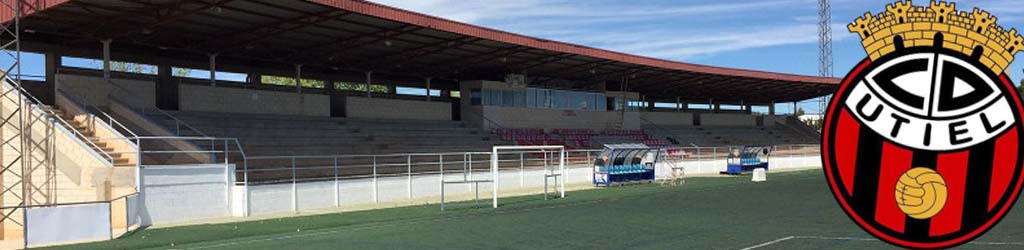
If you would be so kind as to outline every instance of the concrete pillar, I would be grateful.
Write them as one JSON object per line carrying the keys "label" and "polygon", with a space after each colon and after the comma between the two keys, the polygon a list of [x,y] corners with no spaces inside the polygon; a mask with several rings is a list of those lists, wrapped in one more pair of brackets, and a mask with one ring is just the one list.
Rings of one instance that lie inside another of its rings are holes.
{"label": "concrete pillar", "polygon": [[168,110],[178,110],[180,101],[179,90],[179,82],[172,76],[172,67],[167,64],[160,64],[158,67],[158,74],[155,86],[156,107],[161,109]]}
{"label": "concrete pillar", "polygon": [[775,115],[775,102],[773,101],[769,103],[768,110],[768,114],[771,115]]}
{"label": "concrete pillar", "polygon": [[797,111],[797,102],[793,102],[792,105],[792,110],[791,114],[795,116]]}
{"label": "concrete pillar", "polygon": [[248,75],[247,83],[251,85],[259,85],[261,84],[262,74],[252,71],[254,72],[249,72]]}
{"label": "concrete pillar", "polygon": [[746,105],[745,104],[744,108],[747,114],[752,114],[752,105],[748,105],[750,104]]}
{"label": "concrete pillar", "polygon": [[40,97],[41,101],[48,105],[52,105],[54,101],[55,97],[56,87],[56,79],[57,69],[61,64],[61,56],[53,52],[45,54],[45,93]]}
{"label": "concrete pillar", "polygon": [[429,102],[431,101],[431,97],[430,93],[431,87],[431,82],[432,78],[430,77],[426,77],[425,80],[426,97],[426,101]]}
{"label": "concrete pillar", "polygon": [[211,86],[216,86],[216,59],[217,55],[216,53],[208,54],[209,58],[209,64],[210,62],[209,70],[209,74],[210,82]]}
{"label": "concrete pillar", "polygon": [[372,76],[373,72],[372,71],[368,71],[365,73],[366,77],[366,84],[365,82],[366,88],[366,94],[367,98],[372,98],[371,89],[372,83],[371,85],[372,80]]}
{"label": "concrete pillar", "polygon": [[112,41],[111,39],[106,39],[101,41],[103,48],[103,76],[105,80],[109,80],[111,75],[110,49],[110,45]]}
{"label": "concrete pillar", "polygon": [[301,94],[302,93],[302,89],[301,80],[302,79],[301,74],[301,70],[303,65],[299,64],[295,64],[295,73],[296,89],[297,93]]}

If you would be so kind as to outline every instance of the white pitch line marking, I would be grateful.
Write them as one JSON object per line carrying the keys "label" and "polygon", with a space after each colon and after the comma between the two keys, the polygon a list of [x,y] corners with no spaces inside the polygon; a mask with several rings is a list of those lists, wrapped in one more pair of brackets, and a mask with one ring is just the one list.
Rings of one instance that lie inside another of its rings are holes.
{"label": "white pitch line marking", "polygon": [[763,247],[778,243],[783,241],[790,240],[796,238],[796,236],[789,236],[770,241],[760,244],[741,249],[742,250],[749,250]]}

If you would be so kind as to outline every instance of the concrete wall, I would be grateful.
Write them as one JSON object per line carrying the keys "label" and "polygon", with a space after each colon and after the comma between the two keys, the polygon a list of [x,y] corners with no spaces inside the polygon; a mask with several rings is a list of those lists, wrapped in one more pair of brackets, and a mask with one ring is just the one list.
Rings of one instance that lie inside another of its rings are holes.
{"label": "concrete wall", "polygon": [[165,224],[199,220],[203,219],[230,216],[230,187],[234,185],[233,175],[227,174],[233,172],[234,165],[213,164],[205,165],[142,166],[141,178],[143,185],[139,215],[142,225]]}
{"label": "concrete wall", "polygon": [[756,120],[754,116],[749,114],[717,114],[705,113],[700,116],[702,126],[756,126]]}
{"label": "concrete wall", "polygon": [[179,86],[180,96],[180,111],[193,111],[239,113],[282,114],[291,115],[330,116],[330,99],[328,95],[316,94],[302,94],[287,92],[260,90],[218,87],[183,84]]}
{"label": "concrete wall", "polygon": [[[228,171],[234,170],[232,165],[201,165],[191,166],[145,166],[142,171],[144,187],[138,216],[143,225],[177,223],[220,217],[250,215],[255,215],[357,205],[369,205],[380,202],[391,202],[413,200],[436,202],[440,195],[440,174],[403,175],[372,178],[348,179],[242,186],[236,185]],[[515,189],[544,187],[543,169],[527,169],[521,172],[517,170],[502,170],[499,179],[499,196]],[[669,163],[664,161],[657,166],[656,176],[667,177],[671,166],[684,166],[687,174],[715,174],[726,169],[725,158],[713,159],[687,159]],[[770,170],[820,167],[820,157],[811,155],[772,157]],[[589,164],[567,165],[566,184],[586,184],[592,181],[592,169]],[[466,197],[474,192],[471,186],[460,184],[448,184],[444,195]],[[491,183],[481,183],[479,187],[481,199],[490,199]],[[462,180],[463,173],[447,173],[442,177],[448,181]],[[491,179],[489,172],[475,172],[475,179]]]}
{"label": "concrete wall", "polygon": [[110,79],[115,84],[110,84],[101,77],[67,74],[57,74],[56,88],[62,90],[67,93],[78,97],[94,105],[101,106],[106,106],[108,101],[108,95],[112,94],[116,97],[122,100],[127,104],[134,107],[155,107],[155,85],[154,81],[121,79]]}
{"label": "concrete wall", "polygon": [[693,113],[671,112],[643,112],[638,115],[644,119],[648,122],[653,123],[658,125],[675,126],[693,126]]}
{"label": "concrete wall", "polygon": [[[542,128],[546,129],[569,128],[587,128],[599,131],[615,128],[621,120],[623,129],[640,129],[653,123],[662,126],[693,126],[694,113],[660,112],[626,112],[624,116],[620,112],[608,111],[557,110],[549,109],[537,109],[514,107],[484,106],[480,108],[486,117],[503,127],[518,128]],[[753,127],[757,125],[755,116],[748,114],[723,114],[701,113],[701,126],[744,126]],[[773,126],[775,119],[784,123],[785,117],[770,118],[766,117],[764,126]],[[490,130],[494,126],[487,122],[482,122]]]}
{"label": "concrete wall", "polygon": [[451,120],[451,104],[447,102],[431,102],[412,100],[354,97],[350,96],[346,98],[346,113],[347,117],[367,118],[400,119],[435,120]]}
{"label": "concrete wall", "polygon": [[[620,112],[594,111],[568,110],[538,109],[512,107],[482,106],[482,112],[487,118],[497,123],[502,127],[517,128],[543,128],[547,129],[568,128],[586,128],[593,129],[598,131],[615,128],[622,119]],[[492,129],[494,126],[486,122],[484,123],[487,129]],[[631,112],[626,115],[635,115],[635,112]],[[627,121],[636,121],[627,117]],[[626,127],[637,127],[631,125]]]}

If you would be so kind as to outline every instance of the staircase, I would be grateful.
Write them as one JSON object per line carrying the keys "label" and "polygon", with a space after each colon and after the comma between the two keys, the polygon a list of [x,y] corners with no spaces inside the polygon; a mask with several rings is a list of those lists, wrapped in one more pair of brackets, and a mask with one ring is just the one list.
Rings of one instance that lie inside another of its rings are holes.
{"label": "staircase", "polygon": [[104,157],[109,156],[109,159],[113,167],[135,167],[133,152],[118,151],[109,143],[98,137],[93,129],[88,125],[88,120],[82,119],[78,119],[62,110],[57,107],[50,107],[51,111],[72,126],[70,129],[76,130],[87,138],[84,138],[92,142],[92,144],[86,144],[89,145],[98,152],[102,152]]}

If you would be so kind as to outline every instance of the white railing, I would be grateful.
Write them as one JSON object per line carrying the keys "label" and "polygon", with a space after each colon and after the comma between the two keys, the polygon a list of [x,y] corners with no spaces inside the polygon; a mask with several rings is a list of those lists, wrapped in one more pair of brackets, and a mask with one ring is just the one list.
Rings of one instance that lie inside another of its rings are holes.
{"label": "white railing", "polygon": [[[89,102],[83,100],[78,96],[67,93],[60,89],[57,89],[56,97],[66,97],[70,105],[75,105],[75,108],[84,111],[88,117],[88,124],[91,126],[102,126],[109,131],[119,134],[124,137],[118,139],[133,150],[131,151],[117,153],[130,153],[136,155],[136,167],[141,161],[140,150],[137,139],[130,139],[139,137],[136,133],[115,119],[109,114],[102,109]],[[87,139],[96,142],[102,142],[107,141],[100,139]],[[104,116],[98,120],[98,115]]]}
{"label": "white railing", "polygon": [[[383,202],[423,199],[439,195],[439,182],[449,178],[462,178],[473,179],[472,175],[487,179],[490,172],[490,152],[445,152],[441,153],[411,153],[308,156],[249,156],[235,173],[235,186],[244,187],[245,192],[244,207],[246,215],[358,204],[373,204]],[[499,174],[502,179],[502,188],[524,188],[539,187],[545,164],[557,166],[556,152],[533,151],[499,152]],[[665,159],[675,161],[670,166],[686,167],[686,172],[709,174],[724,170],[730,147],[691,147],[687,148],[668,148]],[[780,168],[811,167],[818,166],[818,145],[783,145],[774,147],[770,161]],[[577,185],[591,182],[592,165],[601,150],[567,150],[567,183]],[[472,191],[472,184],[465,191]]]}
{"label": "white railing", "polygon": [[[181,120],[175,116],[161,109],[157,108],[151,108],[143,107],[138,110],[144,115],[150,115],[154,114],[162,116],[172,120],[174,123],[174,135],[179,136],[188,136],[209,137],[209,136],[186,122]],[[192,132],[187,134],[182,132]]]}
{"label": "white railing", "polygon": [[[86,136],[79,131],[59,115],[48,109],[42,107],[42,102],[23,88],[19,86],[15,86],[11,84],[12,80],[5,78],[3,81],[4,86],[9,89],[4,91],[17,91],[22,99],[27,103],[26,107],[30,107],[32,111],[51,119],[51,121],[61,127],[61,131],[67,134],[73,138],[77,138],[79,143],[83,143],[85,147],[89,148],[91,154],[105,160],[106,167],[113,167],[114,158]],[[11,96],[5,95],[8,99]]]}

